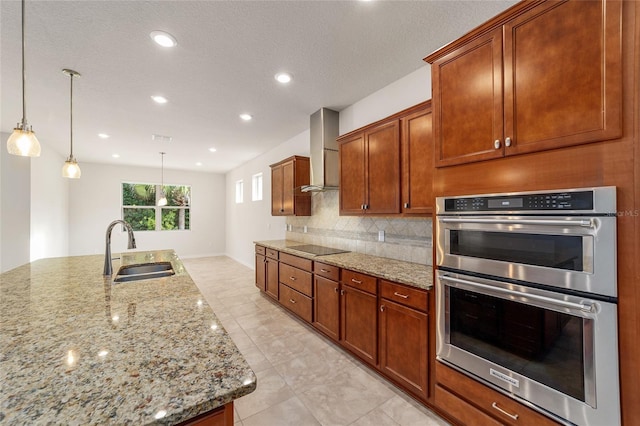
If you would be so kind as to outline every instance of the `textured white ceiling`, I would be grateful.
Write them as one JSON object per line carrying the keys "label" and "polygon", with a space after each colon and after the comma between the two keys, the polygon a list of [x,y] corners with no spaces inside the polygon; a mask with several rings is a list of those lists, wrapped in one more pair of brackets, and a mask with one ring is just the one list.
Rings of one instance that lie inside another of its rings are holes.
{"label": "textured white ceiling", "polygon": [[[44,147],[68,156],[69,145],[69,78],[60,71],[68,67],[83,74],[74,84],[74,153],[80,162],[110,163],[158,167],[161,151],[166,151],[165,168],[226,172],[309,128],[309,116],[322,106],[340,110],[425,65],[422,58],[514,4],[515,1],[143,1],[28,1],[26,7],[27,117]],[[21,117],[20,0],[0,0],[1,98],[1,131],[9,133]],[[154,44],[148,34],[154,30],[168,31],[178,39],[178,47],[168,50]],[[282,69],[294,73],[294,81],[287,86],[278,85],[273,76]],[[159,93],[170,99],[167,105],[156,105],[149,97]],[[151,134],[172,136],[173,142],[151,141]],[[244,111],[255,116],[251,122],[244,122],[237,116]],[[112,135],[108,140],[99,139],[98,132]]]}

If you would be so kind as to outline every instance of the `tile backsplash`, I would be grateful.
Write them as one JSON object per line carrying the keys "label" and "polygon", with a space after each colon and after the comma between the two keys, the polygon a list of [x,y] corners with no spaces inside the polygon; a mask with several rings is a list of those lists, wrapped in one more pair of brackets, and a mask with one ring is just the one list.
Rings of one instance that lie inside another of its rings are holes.
{"label": "tile backsplash", "polygon": [[[291,216],[286,219],[287,227],[286,238],[306,243],[327,246],[367,254],[423,264],[432,265],[432,218],[398,218],[347,216],[339,216],[339,191],[327,191],[312,193],[312,215],[308,217],[299,217]],[[379,231],[384,231],[384,242],[379,242]]]}

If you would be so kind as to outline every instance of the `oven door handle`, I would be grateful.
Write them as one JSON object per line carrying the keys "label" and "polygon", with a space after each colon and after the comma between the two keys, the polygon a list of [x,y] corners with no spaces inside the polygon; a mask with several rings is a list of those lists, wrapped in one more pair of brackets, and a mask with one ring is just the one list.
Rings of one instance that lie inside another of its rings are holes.
{"label": "oven door handle", "polygon": [[589,304],[575,303],[533,294],[519,292],[489,285],[479,283],[472,281],[451,277],[447,275],[441,275],[440,278],[447,281],[462,284],[481,289],[489,290],[495,292],[518,297],[525,297],[530,299],[571,309],[591,313],[595,311],[595,305]]}
{"label": "oven door handle", "polygon": [[593,227],[593,220],[590,219],[586,220],[566,220],[524,219],[503,219],[481,218],[461,218],[441,217],[439,220],[444,223],[478,223],[501,224],[512,225],[516,224],[533,225],[564,226],[568,226]]}

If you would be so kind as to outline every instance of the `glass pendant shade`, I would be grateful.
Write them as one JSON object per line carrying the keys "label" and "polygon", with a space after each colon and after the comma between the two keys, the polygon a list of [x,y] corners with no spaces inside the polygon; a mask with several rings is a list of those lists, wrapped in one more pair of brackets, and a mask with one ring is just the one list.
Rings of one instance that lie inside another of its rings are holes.
{"label": "glass pendant shade", "polygon": [[160,206],[166,206],[167,204],[167,199],[163,191],[160,192],[160,197],[158,200],[157,205]]}
{"label": "glass pendant shade", "polygon": [[161,164],[161,183],[157,199],[157,206],[166,206],[168,202],[166,196],[164,192],[164,158],[165,152],[160,152],[162,161]]}
{"label": "glass pendant shade", "polygon": [[72,178],[72,179],[81,177],[81,170],[77,162],[74,157],[69,157],[65,162],[62,169],[62,177],[68,178]]}
{"label": "glass pendant shade", "polygon": [[10,136],[7,141],[7,149],[9,154],[20,156],[37,157],[41,155],[41,148],[38,140],[34,133],[29,126],[22,126],[18,125]]}

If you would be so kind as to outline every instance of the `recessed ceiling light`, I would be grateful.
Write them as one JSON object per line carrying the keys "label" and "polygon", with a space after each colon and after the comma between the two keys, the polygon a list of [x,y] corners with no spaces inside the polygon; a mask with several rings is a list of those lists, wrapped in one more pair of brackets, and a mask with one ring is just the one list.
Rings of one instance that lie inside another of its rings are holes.
{"label": "recessed ceiling light", "polygon": [[239,115],[240,118],[245,121],[248,121],[252,119],[252,116],[250,114],[244,113]]}
{"label": "recessed ceiling light", "polygon": [[212,147],[208,149],[210,150],[208,151],[212,152],[212,153],[217,151],[217,149]]}
{"label": "recessed ceiling light", "polygon": [[99,133],[98,136],[99,137],[102,139],[106,139],[110,137],[110,135],[103,133]]}
{"label": "recessed ceiling light", "polygon": [[177,41],[176,41],[175,37],[168,33],[163,31],[153,31],[149,34],[152,40],[159,45],[163,47],[173,47],[177,45]]}
{"label": "recessed ceiling light", "polygon": [[202,163],[201,162],[197,162],[196,165],[197,166],[202,166]]}
{"label": "recessed ceiling light", "polygon": [[113,156],[111,157],[115,158],[119,158],[120,156],[119,154],[115,153],[111,155]]}
{"label": "recessed ceiling light", "polygon": [[292,80],[293,76],[289,73],[283,72],[275,75],[275,79],[279,82],[284,84],[288,83]]}
{"label": "recessed ceiling light", "polygon": [[163,96],[159,95],[153,95],[155,96],[151,96],[152,100],[157,103],[160,104],[164,104],[168,102],[168,99]]}

